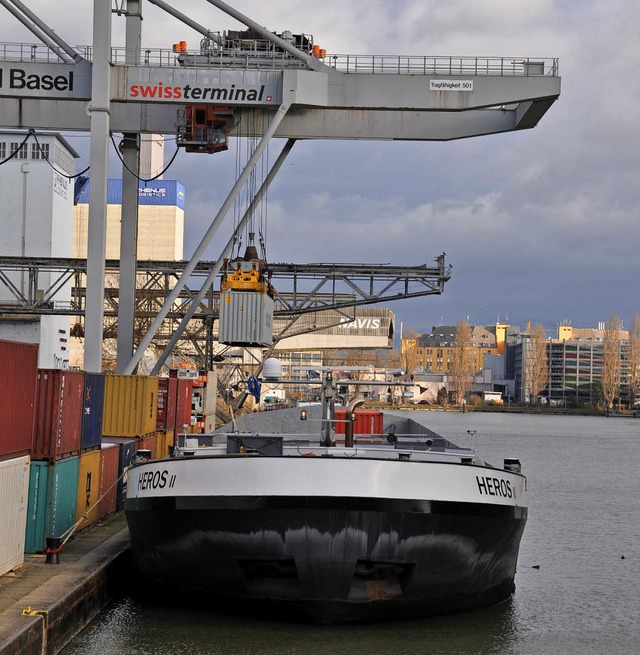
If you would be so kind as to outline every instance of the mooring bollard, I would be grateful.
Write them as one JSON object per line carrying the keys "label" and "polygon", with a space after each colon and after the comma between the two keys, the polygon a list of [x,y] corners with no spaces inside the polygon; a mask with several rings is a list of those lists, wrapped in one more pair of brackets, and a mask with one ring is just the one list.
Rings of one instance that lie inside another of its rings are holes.
{"label": "mooring bollard", "polygon": [[45,563],[50,564],[59,564],[59,550],[61,546],[62,539],[59,537],[46,537],[46,558]]}

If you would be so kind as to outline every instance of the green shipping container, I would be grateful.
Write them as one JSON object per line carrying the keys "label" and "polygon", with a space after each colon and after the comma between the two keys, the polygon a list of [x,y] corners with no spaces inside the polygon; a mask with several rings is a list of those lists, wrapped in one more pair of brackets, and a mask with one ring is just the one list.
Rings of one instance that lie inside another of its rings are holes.
{"label": "green shipping container", "polygon": [[47,537],[59,537],[76,522],[77,493],[78,481],[79,457],[75,456],[50,463],[46,461],[32,461],[30,468],[29,491],[26,528],[25,553],[44,552]]}
{"label": "green shipping container", "polygon": [[102,432],[103,436],[124,437],[128,438],[141,437],[155,432],[156,428],[158,388],[158,377],[153,377],[130,375],[106,375],[105,381]]}

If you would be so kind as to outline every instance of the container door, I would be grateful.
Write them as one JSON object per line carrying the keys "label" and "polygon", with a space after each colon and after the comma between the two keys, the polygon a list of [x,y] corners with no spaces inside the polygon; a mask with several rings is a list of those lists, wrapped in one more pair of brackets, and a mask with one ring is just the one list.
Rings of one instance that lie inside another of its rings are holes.
{"label": "container door", "polygon": [[41,552],[45,545],[45,527],[47,508],[47,496],[49,472],[49,464],[45,461],[32,461],[30,467],[29,490],[25,542],[25,553],[32,553]]}

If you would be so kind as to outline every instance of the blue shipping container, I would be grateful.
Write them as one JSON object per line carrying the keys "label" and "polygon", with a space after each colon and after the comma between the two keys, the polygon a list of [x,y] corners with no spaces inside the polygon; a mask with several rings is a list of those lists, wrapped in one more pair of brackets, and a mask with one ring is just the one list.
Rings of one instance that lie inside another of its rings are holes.
{"label": "blue shipping container", "polygon": [[126,476],[123,476],[124,471],[130,466],[135,455],[138,443],[137,439],[132,439],[113,437],[103,437],[102,441],[106,443],[113,443],[119,445],[118,481],[117,490],[116,511],[123,510],[127,492],[126,483]]}
{"label": "blue shipping container", "polygon": [[32,461],[30,468],[29,492],[26,531],[25,546],[25,553],[44,552],[47,537],[59,537],[76,522],[77,493],[79,457],[75,456],[53,462],[43,461]]}
{"label": "blue shipping container", "polygon": [[104,375],[97,373],[86,373],[84,386],[82,424],[81,449],[84,450],[100,447],[101,444],[105,378]]}

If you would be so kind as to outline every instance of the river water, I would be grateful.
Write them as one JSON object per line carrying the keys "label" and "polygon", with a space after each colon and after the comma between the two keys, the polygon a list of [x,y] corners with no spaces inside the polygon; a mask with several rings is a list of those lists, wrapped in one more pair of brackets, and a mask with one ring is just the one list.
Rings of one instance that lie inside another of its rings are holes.
{"label": "river water", "polygon": [[509,602],[494,608],[423,620],[366,625],[318,627],[212,613],[205,607],[185,609],[141,603],[132,596],[122,598],[99,616],[63,653],[67,655],[289,655],[298,654],[400,655],[427,654],[438,655],[623,655],[640,653],[640,419],[494,414],[424,411],[410,415],[459,445],[470,445],[490,463],[500,464],[504,457],[518,457],[528,478],[529,518],[521,546],[515,593]]}

